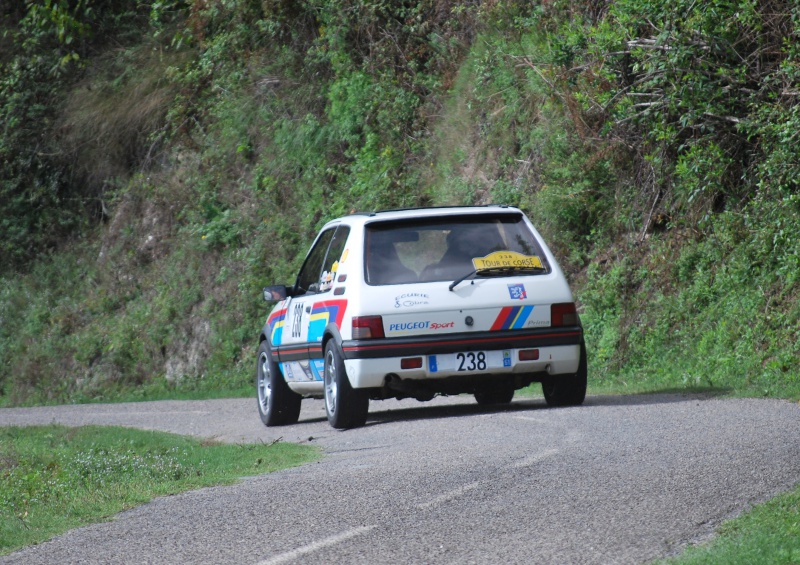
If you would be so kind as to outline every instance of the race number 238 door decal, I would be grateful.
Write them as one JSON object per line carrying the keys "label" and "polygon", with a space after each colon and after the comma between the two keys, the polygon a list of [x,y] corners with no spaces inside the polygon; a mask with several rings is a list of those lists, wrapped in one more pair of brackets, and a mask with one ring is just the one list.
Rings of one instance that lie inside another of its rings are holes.
{"label": "race number 238 door decal", "polygon": [[292,321],[290,325],[291,329],[291,337],[295,340],[301,337],[301,329],[303,309],[303,303],[299,301],[293,305]]}

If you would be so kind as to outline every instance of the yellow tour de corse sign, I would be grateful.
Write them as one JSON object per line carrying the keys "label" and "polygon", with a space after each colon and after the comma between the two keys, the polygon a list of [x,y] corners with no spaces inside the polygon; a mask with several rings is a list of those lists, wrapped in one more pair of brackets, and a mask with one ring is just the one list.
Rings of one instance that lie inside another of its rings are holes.
{"label": "yellow tour de corse sign", "polygon": [[522,268],[543,268],[541,260],[538,256],[529,256],[513,251],[496,251],[482,258],[474,258],[472,261],[476,270],[495,268],[513,267]]}

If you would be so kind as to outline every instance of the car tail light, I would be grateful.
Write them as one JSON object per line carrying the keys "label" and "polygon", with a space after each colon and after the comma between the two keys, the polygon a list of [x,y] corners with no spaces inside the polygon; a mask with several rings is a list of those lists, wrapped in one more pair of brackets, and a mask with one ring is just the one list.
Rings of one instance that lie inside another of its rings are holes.
{"label": "car tail light", "polygon": [[384,338],[385,336],[383,328],[382,316],[363,316],[361,317],[353,317],[352,322],[352,335],[353,339],[365,339]]}
{"label": "car tail light", "polygon": [[527,349],[525,350],[519,350],[519,361],[534,361],[539,359],[539,349]]}
{"label": "car tail light", "polygon": [[564,326],[573,326],[580,325],[580,323],[575,304],[573,303],[560,303],[551,305],[551,327]]}
{"label": "car tail light", "polygon": [[422,357],[415,357],[411,358],[405,358],[401,359],[401,369],[419,369],[422,367],[423,361]]}

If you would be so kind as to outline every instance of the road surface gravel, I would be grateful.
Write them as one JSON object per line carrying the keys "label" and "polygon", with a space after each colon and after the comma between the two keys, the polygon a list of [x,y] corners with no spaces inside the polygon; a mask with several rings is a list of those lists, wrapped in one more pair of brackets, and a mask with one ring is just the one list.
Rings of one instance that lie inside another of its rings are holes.
{"label": "road surface gravel", "polygon": [[204,489],[160,499],[119,515],[109,522],[82,528],[0,559],[0,563],[48,564],[55,563],[168,563],[270,565],[300,563],[525,563],[641,563],[679,552],[687,544],[707,540],[722,521],[800,483],[800,404],[781,400],[725,399],[694,395],[662,394],[625,396],[591,396],[582,407],[549,409],[541,399],[520,399],[505,407],[486,409],[467,396],[434,399],[431,403],[374,401],[366,427],[342,432],[328,427],[321,400],[305,400],[298,425],[265,429],[258,418],[254,399],[155,402],[0,409],[0,426],[61,423],[72,426],[91,424],[118,425],[159,430],[229,442],[302,442],[320,446],[326,456],[315,464],[245,479],[237,485]]}

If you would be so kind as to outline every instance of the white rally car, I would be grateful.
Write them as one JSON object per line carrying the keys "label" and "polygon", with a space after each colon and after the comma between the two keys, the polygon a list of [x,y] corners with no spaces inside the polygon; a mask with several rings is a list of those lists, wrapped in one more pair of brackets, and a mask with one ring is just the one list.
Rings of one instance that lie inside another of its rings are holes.
{"label": "white rally car", "polygon": [[277,301],[260,334],[256,381],[259,413],[267,427],[297,422],[303,397],[324,398],[329,423],[336,428],[351,428],[365,424],[370,399],[407,398],[430,400],[437,394],[473,394],[479,404],[510,403],[516,390],[539,381],[548,405],[578,405],[584,401],[587,383],[586,354],[582,329],[569,286],[557,262],[530,221],[519,209],[501,206],[414,209],[350,215],[327,223],[314,241],[294,284],[264,288],[265,300]]}

